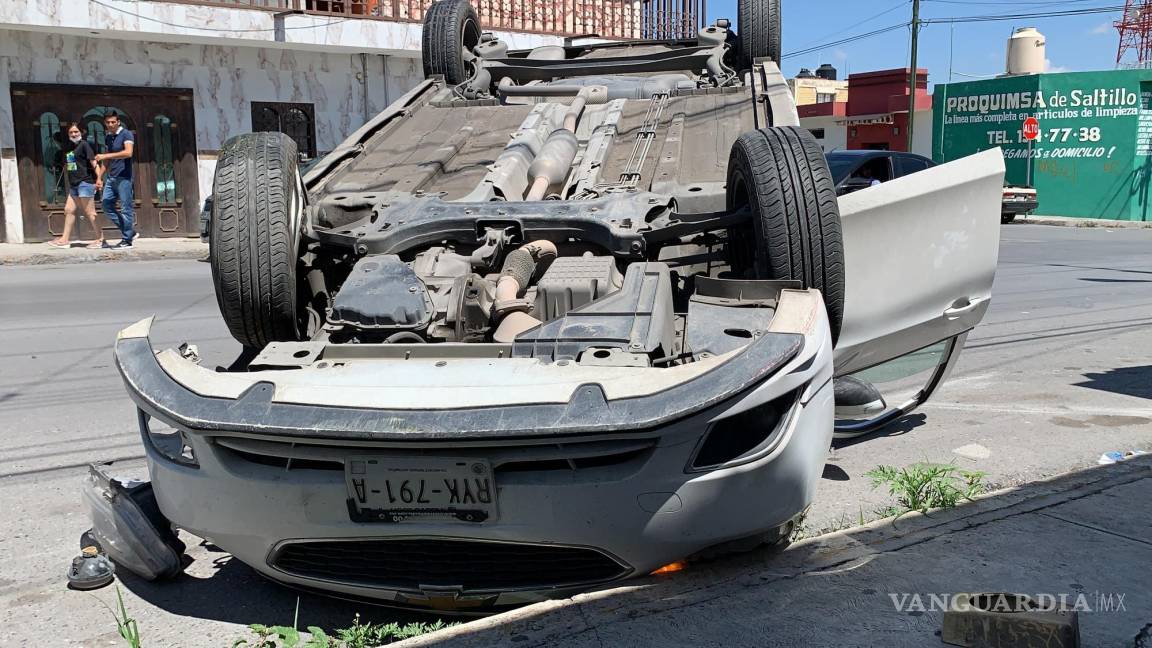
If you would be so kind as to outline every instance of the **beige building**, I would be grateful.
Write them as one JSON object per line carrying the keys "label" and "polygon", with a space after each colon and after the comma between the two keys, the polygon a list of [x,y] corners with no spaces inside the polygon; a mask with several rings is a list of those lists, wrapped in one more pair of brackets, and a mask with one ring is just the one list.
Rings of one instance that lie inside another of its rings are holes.
{"label": "beige building", "polygon": [[798,106],[832,102],[846,102],[848,98],[848,81],[833,80],[816,77],[803,78],[798,77],[787,80],[789,85]]}

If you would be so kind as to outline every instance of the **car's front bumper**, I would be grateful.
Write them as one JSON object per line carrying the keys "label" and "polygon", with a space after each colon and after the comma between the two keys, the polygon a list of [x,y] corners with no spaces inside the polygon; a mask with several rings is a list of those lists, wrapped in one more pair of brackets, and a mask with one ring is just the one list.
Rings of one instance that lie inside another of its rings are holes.
{"label": "car's front bumper", "polygon": [[[281,401],[292,393],[287,382],[301,379],[301,370],[242,374],[252,384],[235,397],[209,396],[193,390],[212,391],[210,375],[191,374],[171,352],[153,353],[145,324],[125,331],[117,342],[116,359],[146,428],[150,417],[183,431],[199,466],[182,465],[163,455],[144,433],[150,471],[160,508],[174,524],[208,538],[266,576],[296,586],[408,605],[462,608],[512,605],[558,595],[649,571],[712,546],[762,533],[789,522],[811,502],[832,434],[831,345],[822,306],[793,333],[772,333],[684,383],[663,385],[645,396],[622,397],[610,379],[580,386],[566,403],[509,404],[484,413],[485,407],[431,410],[372,409]],[[481,524],[450,522],[359,523],[351,521],[343,461],[354,456],[386,456],[397,453],[486,458],[494,467],[499,509],[497,519]],[[540,547],[570,551],[573,558],[604,557],[586,580],[568,578],[508,586],[412,584],[369,582],[351,575],[357,547],[420,537],[433,542],[452,541],[484,558],[488,542],[504,553],[521,547],[525,563],[549,558]],[[711,423],[783,397],[793,398],[785,413],[757,449],[717,468],[695,469],[689,467]],[[299,569],[301,562],[283,560],[287,546],[316,546],[323,541],[351,542],[349,564]],[[395,381],[385,362],[375,364],[376,373]],[[560,465],[548,458],[559,452],[574,459]],[[597,460],[580,464],[591,448]]]}

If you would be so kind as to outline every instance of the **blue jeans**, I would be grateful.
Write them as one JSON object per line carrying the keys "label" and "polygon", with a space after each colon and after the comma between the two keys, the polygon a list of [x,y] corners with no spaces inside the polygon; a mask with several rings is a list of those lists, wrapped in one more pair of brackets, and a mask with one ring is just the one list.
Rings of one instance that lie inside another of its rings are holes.
{"label": "blue jeans", "polygon": [[[102,197],[102,205],[105,214],[109,219],[121,232],[124,240],[131,243],[135,237],[134,224],[133,190],[132,179],[116,178],[105,178]],[[120,209],[115,208],[118,199],[120,204]]]}

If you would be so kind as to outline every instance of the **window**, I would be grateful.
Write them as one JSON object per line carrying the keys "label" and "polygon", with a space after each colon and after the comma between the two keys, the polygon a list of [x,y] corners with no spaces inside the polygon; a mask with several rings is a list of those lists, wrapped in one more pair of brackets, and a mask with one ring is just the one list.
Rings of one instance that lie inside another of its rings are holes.
{"label": "window", "polygon": [[834,92],[829,93],[823,92],[816,92],[816,103],[824,103],[835,102],[836,98],[836,93]]}
{"label": "window", "polygon": [[825,139],[825,128],[817,128],[815,129],[809,129],[813,136],[817,139]]}
{"label": "window", "polygon": [[85,131],[87,140],[97,153],[106,152],[104,117],[105,113],[110,110],[115,111],[118,115],[124,128],[135,131],[135,126],[130,116],[123,110],[114,106],[94,106],[85,113],[81,121]]}
{"label": "window", "polygon": [[174,135],[173,130],[174,126],[169,117],[161,114],[155,116],[149,125],[153,144],[154,170],[156,182],[156,198],[161,203],[173,204],[177,199],[177,190],[174,164],[177,157],[176,149],[177,139]]}
{"label": "window", "polygon": [[871,160],[864,165],[869,169],[871,177],[882,182],[886,182],[890,180],[892,176],[891,167],[891,162],[890,157],[878,157]]}
{"label": "window", "polygon": [[931,163],[927,160],[922,158],[909,156],[899,156],[897,160],[899,168],[898,176],[906,175],[927,169]]}
{"label": "window", "polygon": [[63,166],[62,144],[64,135],[61,131],[60,120],[54,113],[48,112],[42,114],[35,124],[41,151],[41,159],[44,171],[43,200],[49,204],[63,204],[66,200],[65,174]]}
{"label": "window", "polygon": [[315,129],[314,105],[305,103],[252,102],[252,130],[256,132],[282,132],[296,142],[299,154],[313,159],[317,155]]}

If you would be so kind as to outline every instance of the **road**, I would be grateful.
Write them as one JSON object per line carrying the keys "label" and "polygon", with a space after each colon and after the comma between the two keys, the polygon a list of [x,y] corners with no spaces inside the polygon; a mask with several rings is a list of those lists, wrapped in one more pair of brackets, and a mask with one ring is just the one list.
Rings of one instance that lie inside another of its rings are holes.
{"label": "road", "polygon": [[[919,414],[871,437],[838,444],[832,451],[807,525],[813,530],[854,524],[890,501],[885,493],[872,489],[864,473],[881,463],[903,466],[921,460],[946,461],[987,473],[989,482],[1007,487],[1092,465],[1103,451],[1152,447],[1152,230],[1127,230],[1005,225],[993,305],[984,323],[970,336],[965,354],[949,382]],[[88,521],[78,498],[87,462],[121,458],[124,472],[142,471],[135,418],[111,359],[111,343],[118,328],[155,313],[154,340],[160,347],[195,341],[207,366],[229,362],[238,349],[218,317],[207,264],[189,261],[2,268],[0,276],[0,499],[8,512],[0,521],[0,599],[9,619],[0,633],[0,646],[44,645],[45,632],[60,640],[50,645],[88,646],[120,644],[108,605],[116,599],[111,587],[89,594],[65,590],[64,573]],[[298,595],[266,582],[210,545],[192,544],[187,578],[155,585],[126,576],[121,582],[128,603],[148,646],[229,646],[247,623],[291,623]],[[356,612],[377,620],[395,617],[386,610],[305,595],[300,598],[300,626],[347,627]]]}

